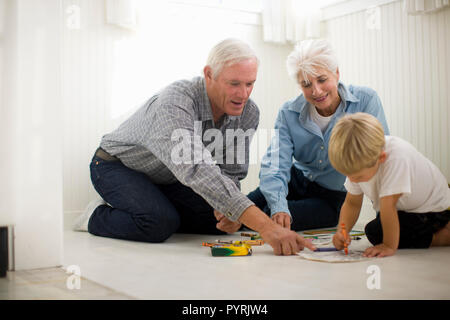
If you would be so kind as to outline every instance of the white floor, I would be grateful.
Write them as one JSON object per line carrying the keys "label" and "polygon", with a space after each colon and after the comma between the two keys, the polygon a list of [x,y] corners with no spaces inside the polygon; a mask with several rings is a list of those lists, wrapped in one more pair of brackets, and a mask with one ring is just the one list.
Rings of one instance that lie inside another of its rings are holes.
{"label": "white floor", "polygon": [[92,299],[111,300],[129,300],[133,298],[117,292],[106,287],[81,277],[79,284],[71,279],[72,275],[67,274],[62,268],[55,267],[53,268],[35,269],[31,270],[9,271],[6,277],[0,279],[0,300],[88,300]]}
{"label": "white floor", "polygon": [[[212,257],[209,248],[200,246],[203,241],[215,241],[219,236],[175,234],[165,242],[160,244],[143,243],[97,237],[84,232],[76,232],[65,230],[64,266],[77,265],[81,270],[81,276],[133,298],[142,299],[221,299],[288,299],[450,299],[450,247],[419,250],[399,250],[394,257],[372,259],[367,261],[348,263],[327,263],[304,260],[298,256],[275,256],[270,246],[253,247],[253,255],[242,257]],[[373,275],[366,272],[371,264],[380,268],[380,289],[367,289],[367,279]],[[350,249],[363,249],[370,245],[364,237],[363,240],[353,241]],[[238,233],[234,235],[221,236],[220,240],[241,239]]]}

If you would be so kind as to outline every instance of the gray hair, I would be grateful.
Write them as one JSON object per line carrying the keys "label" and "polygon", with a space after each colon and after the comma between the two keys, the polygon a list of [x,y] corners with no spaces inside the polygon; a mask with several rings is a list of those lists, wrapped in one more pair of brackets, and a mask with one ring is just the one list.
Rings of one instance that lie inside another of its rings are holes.
{"label": "gray hair", "polygon": [[217,77],[225,66],[227,66],[246,60],[251,59],[255,59],[259,66],[259,60],[256,55],[252,48],[246,43],[240,40],[232,38],[230,38],[222,41],[213,47],[211,50],[207,60],[207,66],[211,67],[213,75],[213,79]]}
{"label": "gray hair", "polygon": [[323,68],[333,73],[336,73],[338,66],[337,58],[328,41],[321,39],[309,39],[302,41],[296,45],[294,51],[291,52],[287,59],[286,64],[289,76],[296,80],[298,83],[298,77],[301,71],[303,77],[307,82],[308,76],[318,76],[314,69],[317,68]]}

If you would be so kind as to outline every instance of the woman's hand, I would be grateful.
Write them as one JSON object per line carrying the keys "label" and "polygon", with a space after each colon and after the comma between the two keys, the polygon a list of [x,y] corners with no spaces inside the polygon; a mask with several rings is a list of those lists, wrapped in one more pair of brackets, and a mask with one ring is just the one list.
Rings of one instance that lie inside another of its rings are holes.
{"label": "woman's hand", "polygon": [[288,213],[284,212],[278,212],[273,215],[272,215],[271,219],[276,223],[281,226],[285,228],[290,229],[291,221],[291,217]]}

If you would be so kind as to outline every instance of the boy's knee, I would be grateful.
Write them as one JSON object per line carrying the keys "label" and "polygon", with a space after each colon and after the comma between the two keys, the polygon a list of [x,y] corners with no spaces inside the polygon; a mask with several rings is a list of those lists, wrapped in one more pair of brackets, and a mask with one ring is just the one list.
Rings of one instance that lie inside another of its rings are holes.
{"label": "boy's knee", "polygon": [[381,224],[378,218],[368,223],[365,227],[365,233],[368,239],[372,245],[376,245],[382,243],[383,238],[383,234]]}

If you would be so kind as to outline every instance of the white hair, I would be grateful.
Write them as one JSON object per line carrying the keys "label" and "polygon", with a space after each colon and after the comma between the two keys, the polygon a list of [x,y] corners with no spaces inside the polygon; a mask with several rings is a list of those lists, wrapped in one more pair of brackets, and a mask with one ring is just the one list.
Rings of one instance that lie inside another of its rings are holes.
{"label": "white hair", "polygon": [[240,40],[232,38],[230,38],[222,41],[213,47],[211,50],[207,60],[207,66],[211,67],[213,75],[213,79],[217,77],[225,66],[227,66],[246,60],[251,59],[255,59],[259,66],[259,60],[256,55],[252,48],[246,43]]}
{"label": "white hair", "polygon": [[298,77],[300,73],[307,83],[308,81],[308,76],[318,76],[315,69],[318,68],[323,68],[333,73],[336,73],[338,66],[337,58],[328,41],[321,39],[310,39],[301,41],[289,55],[286,62],[287,69],[289,76],[296,80],[298,83]]}

